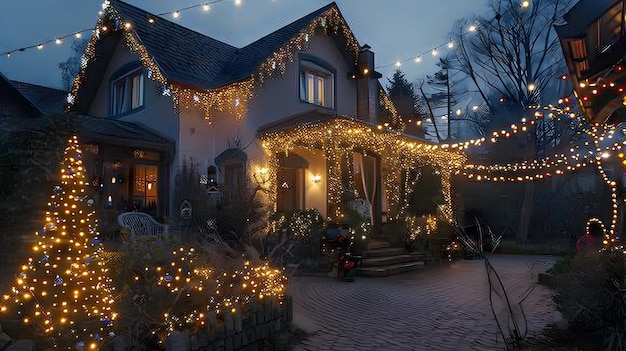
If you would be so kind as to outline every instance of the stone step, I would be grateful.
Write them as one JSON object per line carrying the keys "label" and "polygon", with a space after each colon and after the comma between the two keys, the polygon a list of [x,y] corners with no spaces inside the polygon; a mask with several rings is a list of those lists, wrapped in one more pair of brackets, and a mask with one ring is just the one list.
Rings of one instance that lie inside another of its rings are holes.
{"label": "stone step", "polygon": [[404,263],[375,267],[370,267],[358,268],[356,272],[357,276],[368,277],[386,277],[402,273],[418,270],[424,268],[424,262],[408,262]]}
{"label": "stone step", "polygon": [[374,250],[391,247],[390,243],[386,241],[377,240],[373,240],[368,243],[368,250]]}
{"label": "stone step", "polygon": [[374,249],[370,249],[366,252],[364,253],[363,257],[371,258],[372,257],[380,257],[398,255],[407,254],[407,250],[403,248],[395,247],[383,247],[385,248]]}
{"label": "stone step", "polygon": [[373,257],[367,257],[362,259],[360,267],[364,268],[368,267],[372,267],[385,266],[402,263],[411,262],[415,262],[417,258],[412,255],[405,252],[405,254],[389,256]]}

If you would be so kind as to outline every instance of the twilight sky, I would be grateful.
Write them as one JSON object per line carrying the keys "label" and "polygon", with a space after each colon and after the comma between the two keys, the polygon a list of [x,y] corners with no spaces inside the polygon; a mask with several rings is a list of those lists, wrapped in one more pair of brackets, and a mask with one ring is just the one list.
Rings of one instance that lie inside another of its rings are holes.
{"label": "twilight sky", "polygon": [[[431,49],[448,41],[448,34],[455,20],[471,16],[484,10],[487,0],[337,0],[336,2],[360,44],[369,44],[375,53],[377,70],[383,74],[382,85],[387,86],[387,79],[396,70],[395,61],[406,61],[400,68],[411,82],[436,71],[435,60],[430,54]],[[209,12],[202,12],[200,7],[181,12],[180,18],[172,20],[171,12],[205,2],[201,0],[127,0],[125,1],[154,14],[169,12],[164,17],[192,29],[235,46],[241,47],[315,10],[328,4],[331,0],[222,0],[212,5]],[[94,28],[103,0],[0,0],[0,54],[8,51],[37,44],[79,31]],[[8,78],[62,89],[61,73],[57,66],[71,55],[71,39],[67,38],[61,45],[50,43],[40,50],[35,48],[9,55],[0,55],[0,72]],[[419,54],[424,54],[422,62],[416,63],[411,60]],[[240,6],[235,6],[235,1],[242,1]],[[444,45],[441,52],[447,50]]]}

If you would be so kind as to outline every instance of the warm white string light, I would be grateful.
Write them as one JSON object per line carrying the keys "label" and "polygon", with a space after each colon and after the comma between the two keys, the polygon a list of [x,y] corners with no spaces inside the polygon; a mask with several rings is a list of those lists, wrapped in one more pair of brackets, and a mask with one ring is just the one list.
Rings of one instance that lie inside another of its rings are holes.
{"label": "warm white string light", "polygon": [[[61,36],[33,45],[29,45],[10,50],[0,53],[0,57],[5,56],[10,57],[12,53],[19,52],[23,52],[35,48],[41,50],[48,44],[54,42],[58,44],[62,44],[64,39],[74,37],[77,39],[81,38],[83,33],[88,32],[93,32],[93,28],[89,28]],[[449,49],[454,49],[457,45],[452,41],[447,41],[411,57],[403,60],[398,60],[393,63],[379,65],[375,68],[382,68],[394,65],[399,68],[404,63],[408,61],[413,61],[417,63],[422,62],[422,57],[429,53],[434,57],[439,55],[439,49],[445,47]],[[212,9],[211,5],[223,2],[229,0],[213,0],[211,1],[199,3],[167,12],[159,13],[155,15],[161,17],[170,16],[175,19],[179,19],[184,11],[199,8],[204,12],[208,12]],[[479,25],[473,24],[468,27],[467,32],[474,32],[478,30]],[[522,10],[530,7],[530,1],[526,0],[521,3]],[[243,5],[243,0],[230,0],[238,7]],[[110,1],[106,0],[102,6],[104,8],[109,5]],[[146,20],[150,23],[154,23],[155,19],[151,17]]]}
{"label": "warm white string light", "polygon": [[[41,50],[51,43],[55,43],[59,45],[63,44],[65,39],[71,38],[80,39],[84,33],[92,33],[95,29],[90,28],[55,37],[52,39],[48,40],[32,45],[28,45],[5,51],[0,53],[0,57],[5,56],[10,59],[11,54],[19,52],[24,52],[28,50],[36,48],[36,49]],[[205,12],[209,12],[211,9],[211,5],[229,0],[211,0],[213,1],[204,2],[171,11],[156,14],[156,16],[163,17],[170,16],[175,19],[179,19],[182,15],[182,12],[193,9],[198,8]],[[243,5],[243,0],[230,0],[234,2],[235,6],[239,6]],[[103,9],[110,5],[110,1],[105,0],[102,6]],[[155,19],[153,18],[149,18],[146,20],[150,23],[154,23]]]}
{"label": "warm white string light", "polygon": [[[405,62],[412,61],[416,63],[422,62],[421,56],[422,57],[430,53],[432,57],[436,57],[440,55],[439,49],[447,47],[448,49],[452,50],[456,47],[456,43],[451,40],[439,44],[434,46],[430,49],[411,56],[401,60],[397,60],[393,63],[389,63],[378,65],[377,64],[376,69],[380,69],[394,65],[398,68],[402,66]],[[471,24],[463,34],[471,33],[476,32],[479,28],[481,24]],[[531,5],[531,0],[525,0],[520,3],[521,10],[527,10]],[[508,12],[513,8],[509,8],[504,13]]]}

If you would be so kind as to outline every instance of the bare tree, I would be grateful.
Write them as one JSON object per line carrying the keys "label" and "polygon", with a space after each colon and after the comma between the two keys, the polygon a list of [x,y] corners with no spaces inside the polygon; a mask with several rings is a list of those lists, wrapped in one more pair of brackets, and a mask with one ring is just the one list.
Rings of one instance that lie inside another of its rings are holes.
{"label": "bare tree", "polygon": [[[485,127],[492,130],[497,130],[517,122],[522,117],[533,118],[532,106],[551,103],[560,97],[569,95],[568,89],[558,77],[566,70],[558,38],[553,28],[575,1],[571,0],[535,0],[524,6],[517,0],[490,0],[486,14],[470,20],[462,20],[455,23],[454,31],[456,50],[455,68],[462,73],[469,90],[474,92],[475,98],[481,101],[481,105],[490,112],[492,118]],[[558,125],[559,120],[545,117],[539,120],[535,133],[529,133],[517,140],[518,145],[512,146],[522,151],[524,159],[536,159],[545,154],[545,146],[564,141],[563,127]],[[518,242],[526,242],[534,200],[534,183],[529,183],[524,192],[517,236]]]}
{"label": "bare tree", "polygon": [[529,106],[553,102],[557,98],[567,94],[562,80],[557,79],[566,69],[558,38],[553,27],[572,4],[573,0],[534,0],[529,7],[522,7],[518,0],[490,0],[486,17],[480,16],[473,19],[457,21],[454,28],[456,61],[455,68],[464,73],[464,78],[490,111],[494,111],[494,100],[490,96],[498,95],[497,102],[508,108],[511,117],[491,121],[494,129],[509,125],[522,115]]}
{"label": "bare tree", "polygon": [[89,40],[87,39],[82,39],[84,40],[74,41],[71,47],[73,52],[71,56],[65,61],[58,64],[58,66],[61,71],[63,86],[66,91],[71,90],[74,79],[78,74],[80,70],[83,58],[83,55],[86,50]]}

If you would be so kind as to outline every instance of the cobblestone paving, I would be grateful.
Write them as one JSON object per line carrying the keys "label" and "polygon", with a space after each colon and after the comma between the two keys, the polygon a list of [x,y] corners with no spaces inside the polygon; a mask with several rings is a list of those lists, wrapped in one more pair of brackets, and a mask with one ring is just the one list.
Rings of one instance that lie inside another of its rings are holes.
{"label": "cobblestone paving", "polygon": [[[292,346],[293,350],[504,350],[505,346],[490,306],[490,291],[484,260],[458,260],[418,271],[385,278],[371,278],[357,277],[355,282],[345,282],[326,276],[305,276],[293,277],[288,289],[294,299],[294,324],[309,333],[305,339]],[[513,302],[515,315],[521,316],[520,309],[526,318],[518,317],[521,333],[526,332],[527,339],[540,339],[543,328],[554,321],[554,306],[549,288],[536,284],[538,272],[544,271],[554,263],[557,258],[544,256],[509,256],[493,255],[489,260],[499,274],[506,289],[507,296]],[[509,335],[508,310],[499,295],[492,295],[496,314],[501,320],[505,335]],[[534,349],[531,345],[524,350]]]}

